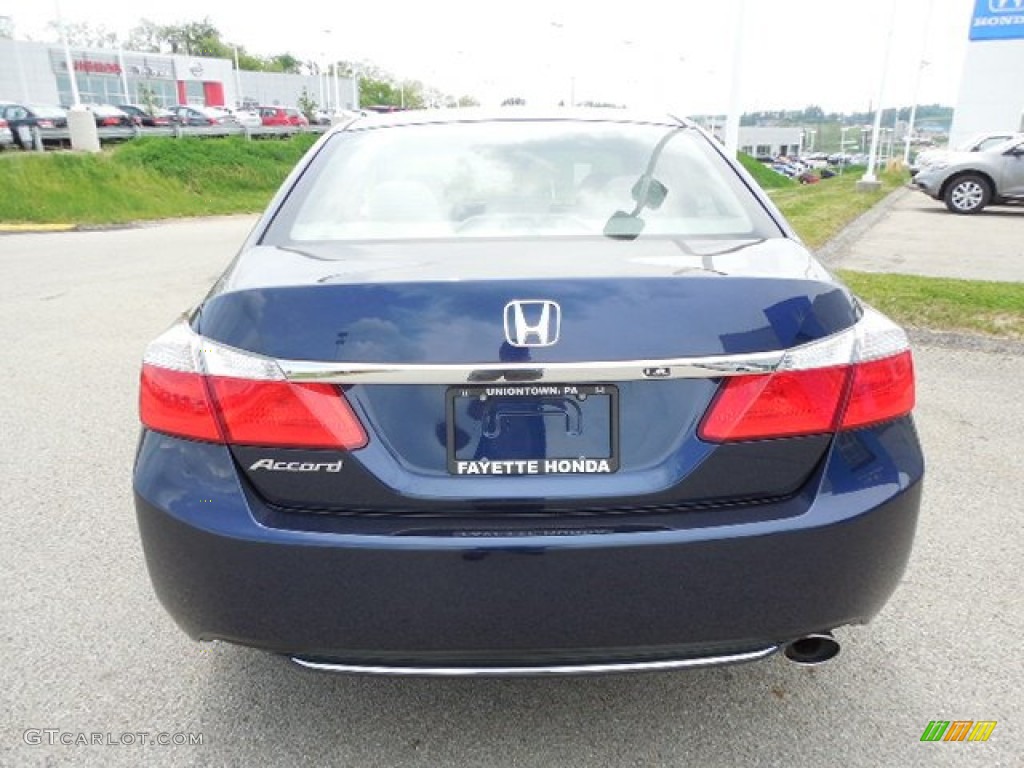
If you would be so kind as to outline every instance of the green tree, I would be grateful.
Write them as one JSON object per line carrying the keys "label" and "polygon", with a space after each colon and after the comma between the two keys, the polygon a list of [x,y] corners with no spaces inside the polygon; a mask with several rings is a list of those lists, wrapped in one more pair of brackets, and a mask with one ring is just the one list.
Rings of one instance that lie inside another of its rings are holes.
{"label": "green tree", "polygon": [[237,46],[239,69],[247,71],[265,71],[266,67],[266,63],[261,57],[250,54],[241,46]]}
{"label": "green tree", "polygon": [[269,57],[266,62],[266,67],[267,71],[295,74],[300,74],[302,70],[302,62],[297,58],[288,52]]}
{"label": "green tree", "polygon": [[128,49],[141,52],[158,53],[162,52],[163,39],[162,34],[163,27],[150,20],[144,18],[139,20],[139,24],[130,30],[126,45]]}
{"label": "green tree", "polygon": [[155,115],[159,105],[154,89],[148,85],[143,84],[138,87],[138,96],[140,105],[151,115]]}
{"label": "green tree", "polygon": [[311,124],[314,122],[314,117],[319,107],[319,105],[309,92],[307,88],[304,87],[297,102],[298,109],[304,114]]}
{"label": "green tree", "polygon": [[91,48],[106,48],[115,49],[121,46],[116,33],[101,25],[93,25],[87,22],[67,23],[60,24],[55,21],[50,21],[47,26],[58,38],[66,37],[69,45],[74,47]]}
{"label": "green tree", "polygon": [[364,106],[401,106],[402,95],[400,89],[390,82],[366,77],[359,77],[359,84],[360,104]]}

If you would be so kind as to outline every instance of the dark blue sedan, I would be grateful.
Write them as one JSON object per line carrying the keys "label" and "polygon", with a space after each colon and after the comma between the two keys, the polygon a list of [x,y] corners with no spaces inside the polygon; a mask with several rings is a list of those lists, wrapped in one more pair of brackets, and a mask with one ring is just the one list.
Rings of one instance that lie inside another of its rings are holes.
{"label": "dark blue sedan", "polygon": [[323,137],[291,175],[235,259],[202,302],[147,347],[141,377],[142,436],[133,477],[137,512],[149,572],[160,601],[189,636],[262,648],[316,669],[387,674],[548,674],[693,667],[759,659],[780,650],[797,663],[819,663],[839,652],[833,628],[870,621],[897,587],[912,548],[924,465],[912,418],[915,378],[907,336],[817,263],[754,182],[711,138],[685,120],[614,112],[492,113],[436,111],[358,118]]}

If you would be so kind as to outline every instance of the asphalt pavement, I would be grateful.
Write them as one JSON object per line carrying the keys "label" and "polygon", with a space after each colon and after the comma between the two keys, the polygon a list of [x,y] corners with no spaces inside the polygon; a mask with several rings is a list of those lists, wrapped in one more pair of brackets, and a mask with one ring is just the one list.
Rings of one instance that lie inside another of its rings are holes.
{"label": "asphalt pavement", "polygon": [[912,274],[937,277],[1014,282],[1024,282],[1024,206],[991,206],[974,215],[958,215],[948,212],[944,204],[914,189],[902,188],[856,222],[818,254],[833,267],[871,272]]}
{"label": "asphalt pavement", "polygon": [[[1024,356],[951,346],[919,346],[915,351],[919,377],[917,420],[929,463],[917,545],[902,585],[880,616],[867,627],[841,629],[842,654],[830,664],[808,670],[778,657],[750,665],[687,672],[551,680],[452,680],[386,679],[317,675],[253,650],[192,643],[174,625],[152,595],[138,539],[129,486],[137,432],[136,386],[143,346],[206,291],[254,220],[242,217],[100,232],[0,236],[0,316],[3,381],[0,400],[0,650],[0,766],[334,765],[339,766],[832,766],[1021,766],[1024,753],[1024,662],[1021,657],[1024,466],[1021,438]],[[922,743],[919,738],[931,720],[995,720],[998,724],[986,743]],[[142,745],[162,733],[170,742],[201,738],[202,744]]]}

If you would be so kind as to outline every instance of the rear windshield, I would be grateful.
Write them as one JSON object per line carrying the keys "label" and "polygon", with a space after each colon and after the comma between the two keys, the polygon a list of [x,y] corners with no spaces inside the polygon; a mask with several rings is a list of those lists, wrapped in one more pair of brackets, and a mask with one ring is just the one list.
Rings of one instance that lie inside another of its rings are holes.
{"label": "rear windshield", "polygon": [[612,236],[627,239],[652,236],[759,238],[782,236],[779,229],[738,176],[699,133],[684,126],[557,120],[475,122],[381,127],[338,133],[327,142],[285,201],[262,241],[276,245],[322,241],[487,237]]}

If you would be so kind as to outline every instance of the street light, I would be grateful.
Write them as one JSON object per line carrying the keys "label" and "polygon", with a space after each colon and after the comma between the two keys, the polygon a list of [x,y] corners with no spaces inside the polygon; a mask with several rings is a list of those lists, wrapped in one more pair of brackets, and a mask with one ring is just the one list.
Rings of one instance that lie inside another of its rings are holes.
{"label": "street light", "polygon": [[890,20],[888,27],[887,36],[883,57],[881,75],[879,79],[878,91],[876,103],[876,112],[873,124],[871,146],[869,153],[867,170],[862,178],[857,183],[857,189],[864,191],[875,191],[881,186],[875,173],[883,107],[885,93],[886,77],[890,57],[897,6],[896,0],[892,0]]}
{"label": "street light", "polygon": [[737,155],[742,109],[741,88],[742,82],[741,61],[744,48],[746,12],[746,0],[737,0],[737,18],[733,43],[732,70],[732,80],[730,92],[729,108],[725,130],[725,150],[734,159]]}
{"label": "street light", "polygon": [[922,49],[922,57],[918,65],[915,81],[912,106],[905,141],[903,161],[904,165],[909,165],[909,157],[912,137],[915,125],[918,100],[920,87],[924,68],[930,64],[923,57],[927,51],[927,47],[931,21],[934,9],[934,0],[928,0],[927,12],[923,28]]}
{"label": "street light", "polygon": [[[570,73],[569,78],[569,107],[575,107],[575,95],[576,81],[575,74]],[[566,29],[564,23],[552,20],[549,25],[558,31],[563,38],[567,37]]]}
{"label": "street light", "polygon": [[82,105],[65,25],[61,13],[59,1],[55,0],[55,8],[64,50],[64,56],[71,88],[73,102],[67,113],[67,122],[71,146],[73,150],[98,153],[101,149],[95,120],[91,111]]}
{"label": "street light", "polygon": [[924,69],[931,64],[923,58],[919,63],[914,90],[913,101],[910,115],[906,131],[903,161],[904,165],[909,165],[910,150],[916,123],[916,118],[919,96],[919,90]]}
{"label": "street light", "polygon": [[856,144],[855,140],[847,141],[846,136],[848,131],[852,130],[855,126],[844,125],[840,127],[841,134],[840,149],[840,160],[839,165],[840,171],[840,175],[842,175],[845,167],[848,163],[847,147],[851,144]]}

